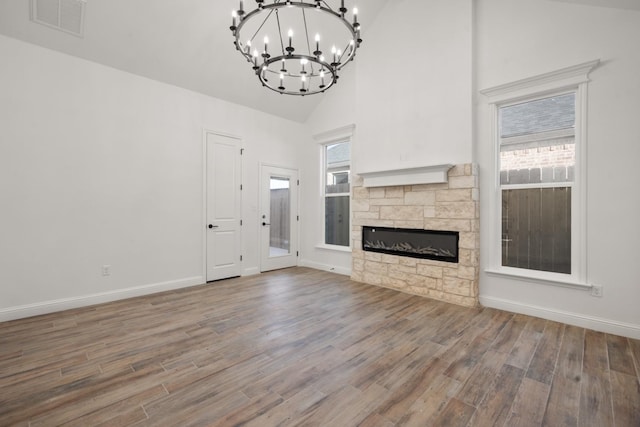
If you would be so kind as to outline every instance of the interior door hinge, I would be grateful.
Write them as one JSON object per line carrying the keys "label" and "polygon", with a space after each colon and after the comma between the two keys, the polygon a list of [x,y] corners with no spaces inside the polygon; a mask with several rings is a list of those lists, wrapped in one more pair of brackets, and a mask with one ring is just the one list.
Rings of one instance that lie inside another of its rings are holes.
{"label": "interior door hinge", "polygon": [[300,219],[299,214],[297,217],[297,221],[301,220]]}
{"label": "interior door hinge", "polygon": [[296,254],[296,256],[299,256],[299,251],[297,251]]}
{"label": "interior door hinge", "polygon": [[243,257],[241,254],[240,256],[240,261],[244,260],[243,259]]}
{"label": "interior door hinge", "polygon": [[240,184],[240,190],[243,190],[243,186],[244,185]]}
{"label": "interior door hinge", "polygon": [[300,183],[300,180],[297,180],[297,184],[299,187]]}
{"label": "interior door hinge", "polygon": [[243,224],[243,220],[241,218],[240,222],[240,226],[244,225]]}
{"label": "interior door hinge", "polygon": [[240,151],[240,155],[243,155],[244,151],[244,148],[241,148]]}

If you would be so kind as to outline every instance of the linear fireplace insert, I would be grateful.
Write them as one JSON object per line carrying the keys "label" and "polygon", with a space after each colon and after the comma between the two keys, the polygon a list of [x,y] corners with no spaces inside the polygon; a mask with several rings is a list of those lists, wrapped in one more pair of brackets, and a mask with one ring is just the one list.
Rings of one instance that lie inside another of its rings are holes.
{"label": "linear fireplace insert", "polygon": [[401,256],[442,261],[454,263],[458,263],[459,232],[449,231],[376,227],[364,226],[362,234],[362,250]]}

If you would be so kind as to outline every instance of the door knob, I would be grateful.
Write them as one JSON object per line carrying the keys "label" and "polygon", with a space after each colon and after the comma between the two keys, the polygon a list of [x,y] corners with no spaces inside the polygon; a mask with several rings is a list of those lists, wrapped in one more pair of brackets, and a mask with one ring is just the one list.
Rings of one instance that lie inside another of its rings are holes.
{"label": "door knob", "polygon": [[209,229],[218,228],[218,227],[217,225],[209,224],[208,227]]}
{"label": "door knob", "polygon": [[270,226],[270,223],[263,222],[262,225],[265,226]]}

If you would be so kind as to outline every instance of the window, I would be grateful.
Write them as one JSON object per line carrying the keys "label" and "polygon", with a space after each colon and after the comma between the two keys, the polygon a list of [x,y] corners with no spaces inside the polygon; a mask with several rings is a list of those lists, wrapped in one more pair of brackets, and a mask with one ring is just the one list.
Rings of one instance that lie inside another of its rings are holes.
{"label": "window", "polygon": [[351,146],[350,141],[345,141],[323,145],[324,173],[324,208],[325,212],[324,231],[324,244],[350,247],[350,168]]}
{"label": "window", "polygon": [[576,151],[576,92],[572,92],[501,106],[498,111],[499,129],[499,161],[500,169],[502,266],[567,274],[572,274],[572,189],[575,177]]}
{"label": "window", "polygon": [[587,287],[586,256],[587,252],[586,203],[586,185],[587,115],[589,75],[601,62],[595,60],[485,89],[480,92],[487,98],[488,111],[492,113],[493,142],[496,148],[495,165],[495,191],[489,192],[490,255],[486,272],[491,275],[499,275],[564,286]]}

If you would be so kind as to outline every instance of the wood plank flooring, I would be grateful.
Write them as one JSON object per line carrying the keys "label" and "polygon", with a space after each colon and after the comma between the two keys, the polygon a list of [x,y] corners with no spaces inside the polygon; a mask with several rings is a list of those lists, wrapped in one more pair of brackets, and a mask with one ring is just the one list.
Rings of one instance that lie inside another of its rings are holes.
{"label": "wood plank flooring", "polygon": [[186,289],[0,324],[0,425],[5,426],[330,426],[640,426],[640,341],[492,309],[469,309],[349,281],[347,277],[304,268],[294,268]]}

